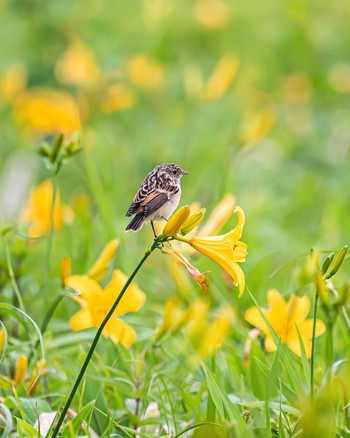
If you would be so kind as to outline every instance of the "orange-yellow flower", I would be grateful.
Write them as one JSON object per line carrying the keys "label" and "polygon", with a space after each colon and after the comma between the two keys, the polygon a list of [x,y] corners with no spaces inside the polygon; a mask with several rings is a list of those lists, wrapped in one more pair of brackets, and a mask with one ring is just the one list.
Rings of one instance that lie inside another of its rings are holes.
{"label": "orange-yellow flower", "polygon": [[57,79],[64,84],[82,86],[87,86],[94,82],[98,77],[100,73],[93,51],[80,40],[74,40],[67,49],[57,63],[55,70]]}
{"label": "orange-yellow flower", "polygon": [[172,256],[178,263],[186,269],[199,285],[204,293],[207,293],[208,287],[205,276],[206,272],[201,273],[199,270],[192,265],[190,263],[182,254],[175,250],[172,250],[164,247],[161,251],[166,254],[168,254]]}
{"label": "orange-yellow flower", "polygon": [[[30,224],[29,235],[32,237],[39,237],[45,234],[50,230],[53,191],[52,180],[45,180],[31,191],[28,202],[24,211],[23,219]],[[53,224],[54,230],[61,230],[64,221],[70,223],[74,217],[72,210],[67,206],[61,206],[59,191],[57,191],[53,217]]]}
{"label": "orange-yellow flower", "polygon": [[125,85],[121,84],[115,84],[110,86],[103,92],[100,103],[100,107],[102,111],[106,113],[110,113],[123,110],[132,107],[135,103],[137,98],[135,92],[129,87]]}
{"label": "orange-yellow flower", "polygon": [[230,88],[233,82],[239,67],[239,62],[237,58],[231,55],[224,55],[220,60],[214,71],[208,81],[205,87],[204,94],[204,99],[207,101],[215,101],[222,97]]}
{"label": "orange-yellow flower", "polygon": [[[268,301],[270,309],[262,309],[263,312],[276,334],[281,340],[281,342],[287,345],[296,354],[301,356],[301,349],[298,334],[298,329],[306,352],[307,358],[311,358],[311,346],[313,319],[306,319],[310,309],[310,299],[306,296],[297,297],[293,294],[287,303],[277,290],[273,289],[268,291]],[[245,318],[248,322],[264,332],[266,336],[265,341],[265,347],[268,352],[276,351],[276,344],[272,335],[257,307],[251,307],[246,311]],[[322,320],[316,319],[316,336],[322,335],[325,331],[325,325]]]}
{"label": "orange-yellow flower", "polygon": [[24,125],[32,130],[41,134],[63,133],[66,137],[70,137],[81,129],[79,111],[76,103],[70,95],[64,92],[60,92],[55,90],[42,88],[28,90],[18,97],[15,103],[14,108],[15,117],[19,124]]}
{"label": "orange-yellow flower", "polygon": [[197,21],[202,25],[208,28],[213,29],[220,29],[226,27],[229,22],[231,12],[229,7],[226,3],[221,0],[200,0],[195,4],[194,11],[194,15]]}
{"label": "orange-yellow flower", "polygon": [[226,223],[232,214],[234,210],[236,203],[236,198],[234,195],[228,193],[224,197],[214,209],[210,215],[204,226],[200,229],[197,235],[200,236],[212,236],[217,234],[222,228]]}
{"label": "orange-yellow flower", "polygon": [[0,95],[2,100],[7,103],[12,103],[15,98],[21,93],[25,90],[27,83],[27,73],[26,69],[24,65],[20,63],[16,63],[8,68],[0,78]]}
{"label": "orange-yellow flower", "polygon": [[265,109],[255,114],[247,119],[247,122],[245,122],[241,133],[241,140],[244,144],[248,144],[252,145],[257,143],[267,137],[275,123],[276,118],[274,112],[269,109]]}
{"label": "orange-yellow flower", "polygon": [[155,91],[159,89],[162,85],[163,79],[164,74],[162,65],[158,62],[150,59],[145,55],[139,54],[129,59],[127,66],[130,79],[133,83],[137,85],[147,91]]}
{"label": "orange-yellow flower", "polygon": [[236,207],[234,211],[238,216],[238,222],[236,227],[228,233],[217,236],[206,236],[184,237],[179,235],[175,236],[175,239],[186,243],[190,245],[197,251],[210,258],[221,266],[233,279],[235,285],[239,287],[239,296],[241,296],[245,287],[245,279],[244,274],[238,263],[244,262],[247,254],[247,245],[239,241],[242,234],[245,221],[245,216],[243,211],[240,207]]}
{"label": "orange-yellow flower", "polygon": [[[103,290],[97,281],[86,276],[76,275],[66,278],[65,284],[75,290],[79,292],[80,296],[74,298],[80,305],[82,309],[75,314],[69,321],[72,329],[76,331],[92,327],[99,327],[121,290],[128,278],[119,270],[115,270],[110,282]],[[132,283],[128,288],[113,314],[103,330],[104,337],[110,337],[114,343],[121,342],[125,347],[129,347],[136,341],[136,333],[129,324],[116,317],[126,313],[138,311],[144,303],[146,296],[136,283]]]}

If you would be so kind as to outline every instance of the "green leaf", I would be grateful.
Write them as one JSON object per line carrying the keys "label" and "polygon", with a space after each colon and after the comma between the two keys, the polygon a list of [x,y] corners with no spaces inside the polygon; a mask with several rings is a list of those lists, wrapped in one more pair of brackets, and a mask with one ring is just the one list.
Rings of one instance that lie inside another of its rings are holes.
{"label": "green leaf", "polygon": [[19,437],[34,438],[42,438],[38,430],[37,430],[30,424],[21,419],[17,418],[17,429],[18,435]]}
{"label": "green leaf", "polygon": [[60,434],[60,438],[71,438],[71,430],[72,430],[77,434],[81,428],[82,425],[85,420],[88,424],[89,422],[88,417],[89,417],[95,405],[95,400],[93,400],[86,405],[85,405],[83,409],[74,417],[70,426],[66,426],[61,435]]}
{"label": "green leaf", "polygon": [[238,425],[238,430],[241,434],[246,428],[246,424],[241,413],[237,407],[229,398],[224,390],[219,386],[218,379],[212,371],[204,364],[202,364],[203,369],[205,373],[207,382],[208,390],[219,413],[222,419],[226,418],[233,424]]}
{"label": "green leaf", "polygon": [[[2,429],[2,433],[1,438],[6,438],[10,436],[13,426],[13,422],[11,413],[7,406],[1,402],[0,407],[0,412],[2,412],[2,416],[1,416],[4,421],[5,426],[3,430]],[[1,421],[0,424],[1,429],[3,425]]]}

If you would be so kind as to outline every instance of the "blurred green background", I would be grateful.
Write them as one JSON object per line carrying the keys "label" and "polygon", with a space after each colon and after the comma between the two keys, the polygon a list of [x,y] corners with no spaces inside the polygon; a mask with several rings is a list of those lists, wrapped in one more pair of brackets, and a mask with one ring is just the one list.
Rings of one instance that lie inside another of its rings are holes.
{"label": "blurred green background", "polygon": [[[142,179],[157,164],[167,161],[175,162],[191,173],[183,179],[182,205],[198,201],[210,211],[229,191],[246,212],[247,220],[243,240],[249,244],[249,257],[244,267],[248,285],[254,293],[264,292],[271,286],[280,287],[285,294],[293,290],[290,261],[308,253],[311,246],[326,250],[337,249],[346,243],[349,235],[350,56],[348,48],[350,4],[338,1],[267,1],[261,4],[255,2],[211,0],[185,1],[150,0],[121,2],[103,1],[1,1],[0,36],[2,95],[0,111],[2,194],[4,198],[10,163],[23,160],[31,168],[21,201],[24,206],[31,185],[49,177],[35,151],[48,129],[34,129],[28,116],[20,117],[23,95],[44,87],[69,94],[79,110],[83,152],[63,168],[59,178],[61,199],[75,210],[75,221],[55,240],[56,270],[61,254],[70,253],[78,271],[86,270],[107,240],[115,235],[123,241],[117,259],[127,273],[151,239],[151,230],[146,228],[137,234],[123,232],[127,222],[124,215]],[[4,211],[2,222],[7,225],[17,222]],[[150,272],[164,260],[158,257],[148,265]],[[77,206],[77,197],[83,200],[82,214]],[[279,266],[281,275],[271,276]],[[18,192],[17,181],[10,189]],[[169,282],[164,270],[162,282]],[[18,228],[26,226],[17,220]]]}

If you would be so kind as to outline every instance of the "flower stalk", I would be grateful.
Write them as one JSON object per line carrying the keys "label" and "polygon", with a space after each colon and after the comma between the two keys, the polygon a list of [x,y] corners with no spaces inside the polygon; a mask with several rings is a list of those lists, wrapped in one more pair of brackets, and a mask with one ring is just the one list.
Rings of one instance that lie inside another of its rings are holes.
{"label": "flower stalk", "polygon": [[123,297],[127,289],[138,272],[146,260],[155,249],[160,247],[161,241],[159,237],[146,251],[144,255],[129,277],[121,291],[113,304],[103,320],[96,333],[90,348],[84,361],[77,378],[72,389],[63,409],[59,417],[56,425],[53,431],[52,438],[56,438],[58,435],[61,426],[78,388],[83,377],[94,352],[103,330],[106,325],[116,309],[119,303]]}

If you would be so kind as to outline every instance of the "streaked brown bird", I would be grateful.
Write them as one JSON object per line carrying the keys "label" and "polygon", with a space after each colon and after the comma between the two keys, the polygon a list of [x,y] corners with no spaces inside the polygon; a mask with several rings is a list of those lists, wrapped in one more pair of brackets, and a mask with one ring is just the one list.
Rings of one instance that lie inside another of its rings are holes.
{"label": "streaked brown bird", "polygon": [[126,213],[126,218],[135,215],[124,231],[131,230],[135,232],[141,229],[144,223],[150,221],[152,226],[153,231],[156,239],[157,236],[154,228],[153,221],[162,220],[168,220],[178,205],[181,197],[181,190],[180,181],[182,176],[189,173],[173,163],[164,163],[157,166],[146,176],[134,198],[132,203]]}

